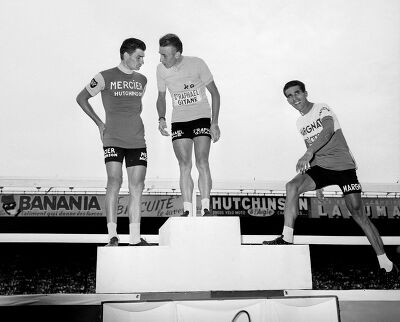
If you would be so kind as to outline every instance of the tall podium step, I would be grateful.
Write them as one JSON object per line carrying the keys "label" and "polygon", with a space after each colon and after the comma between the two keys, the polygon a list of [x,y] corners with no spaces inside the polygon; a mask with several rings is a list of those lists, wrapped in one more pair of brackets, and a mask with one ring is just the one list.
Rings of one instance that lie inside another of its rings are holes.
{"label": "tall podium step", "polygon": [[168,219],[159,231],[159,246],[139,247],[122,246],[116,247],[97,247],[96,293],[177,292],[218,291],[304,289],[312,289],[310,257],[308,245],[273,246],[257,245],[241,245],[240,223],[238,217],[174,217]]}

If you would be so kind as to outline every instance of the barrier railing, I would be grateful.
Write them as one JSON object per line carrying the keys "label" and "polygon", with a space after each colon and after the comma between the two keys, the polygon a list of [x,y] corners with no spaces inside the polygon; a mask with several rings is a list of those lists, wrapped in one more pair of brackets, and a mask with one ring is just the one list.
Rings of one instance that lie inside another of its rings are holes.
{"label": "barrier railing", "polygon": [[[107,234],[56,234],[46,233],[42,234],[32,233],[0,233],[0,243],[85,243],[104,244],[108,242],[108,238]],[[317,245],[369,245],[368,239],[364,236],[328,236],[306,235],[295,235],[294,240],[294,244]],[[265,240],[270,240],[276,238],[278,235],[242,235],[242,244],[261,244]],[[400,245],[400,236],[383,236],[382,238],[385,245]],[[154,244],[158,244],[159,239],[158,235],[149,235],[141,235],[148,242]],[[129,243],[129,235],[125,234],[119,234],[120,243]]]}

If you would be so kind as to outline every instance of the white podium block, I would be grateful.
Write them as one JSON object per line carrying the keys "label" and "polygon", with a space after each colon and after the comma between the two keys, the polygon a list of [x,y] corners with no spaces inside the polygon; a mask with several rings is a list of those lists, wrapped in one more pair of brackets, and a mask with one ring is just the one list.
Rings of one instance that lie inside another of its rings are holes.
{"label": "white podium block", "polygon": [[[216,245],[221,248],[239,246],[241,245],[240,221],[238,217],[170,217],[159,230],[159,246],[184,247],[188,247],[189,245],[193,247],[204,245]],[[203,241],[203,243],[199,243],[199,239]]]}
{"label": "white podium block", "polygon": [[115,247],[98,247],[97,260],[96,293],[175,292],[261,290],[300,289],[311,289],[312,285],[309,249],[308,245],[273,246],[259,245],[240,245],[240,225],[238,217],[194,217],[184,218],[169,218],[165,224],[160,228],[160,246],[138,247],[125,246]]}

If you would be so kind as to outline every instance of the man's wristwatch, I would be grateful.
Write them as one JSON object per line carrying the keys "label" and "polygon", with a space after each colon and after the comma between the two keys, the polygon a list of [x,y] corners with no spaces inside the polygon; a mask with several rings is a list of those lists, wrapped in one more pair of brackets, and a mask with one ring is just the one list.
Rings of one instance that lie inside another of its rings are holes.
{"label": "man's wristwatch", "polygon": [[166,121],[166,118],[162,116],[160,117],[159,117],[158,121],[160,122],[162,120]]}

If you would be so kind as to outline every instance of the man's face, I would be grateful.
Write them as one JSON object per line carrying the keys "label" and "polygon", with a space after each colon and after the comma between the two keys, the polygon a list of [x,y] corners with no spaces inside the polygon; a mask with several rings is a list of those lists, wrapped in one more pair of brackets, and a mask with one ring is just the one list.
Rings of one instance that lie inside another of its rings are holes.
{"label": "man's face", "polygon": [[130,55],[126,52],[124,54],[124,61],[126,66],[131,70],[139,70],[140,68],[144,63],[144,57],[145,55],[143,50],[138,48]]}
{"label": "man's face", "polygon": [[308,94],[306,91],[302,91],[300,87],[301,86],[295,85],[297,86],[289,87],[285,92],[286,98],[290,105],[291,105],[296,109],[301,112],[307,107],[308,102],[307,98]]}
{"label": "man's face", "polygon": [[172,46],[167,46],[165,47],[160,47],[159,50],[160,57],[160,61],[166,68],[170,68],[176,64],[180,56],[180,52],[177,52],[175,48]]}

